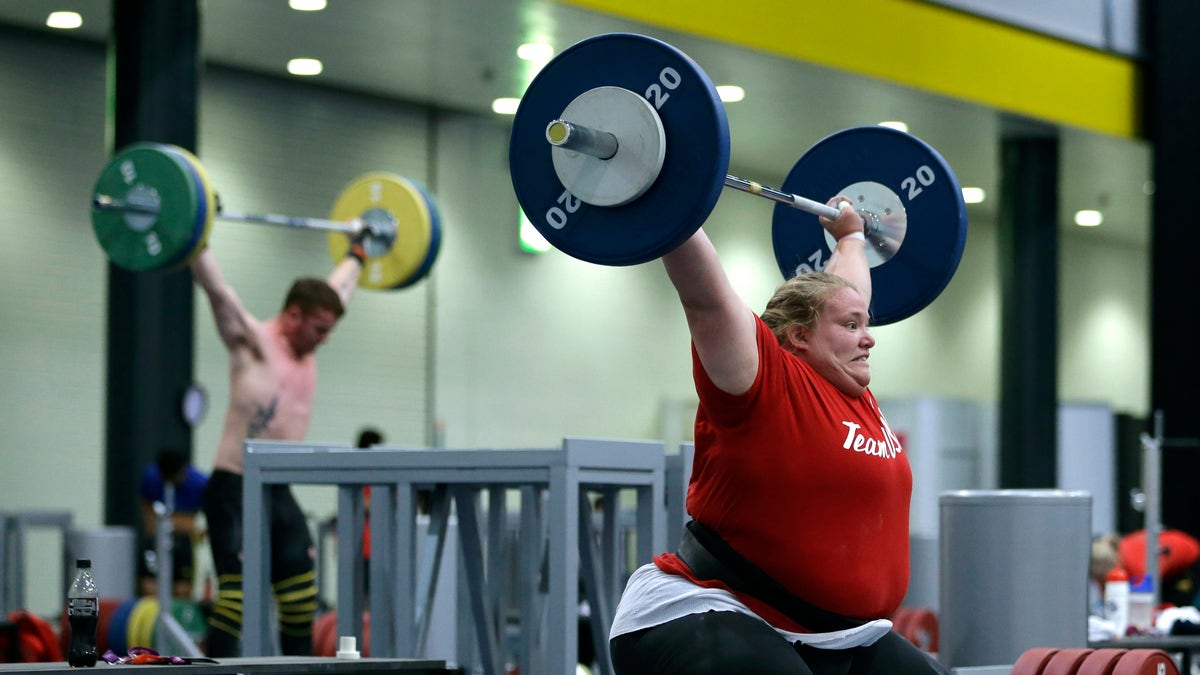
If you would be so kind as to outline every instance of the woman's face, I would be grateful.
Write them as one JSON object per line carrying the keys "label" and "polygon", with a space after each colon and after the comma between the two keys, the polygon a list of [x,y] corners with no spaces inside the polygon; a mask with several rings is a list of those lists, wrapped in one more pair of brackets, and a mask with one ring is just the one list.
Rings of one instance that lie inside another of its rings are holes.
{"label": "woman's face", "polygon": [[790,349],[804,360],[842,392],[850,396],[862,395],[870,380],[869,352],[875,341],[867,327],[869,317],[867,303],[854,288],[840,288],[831,295],[822,311],[816,327],[811,330],[800,326],[793,327],[789,336]]}

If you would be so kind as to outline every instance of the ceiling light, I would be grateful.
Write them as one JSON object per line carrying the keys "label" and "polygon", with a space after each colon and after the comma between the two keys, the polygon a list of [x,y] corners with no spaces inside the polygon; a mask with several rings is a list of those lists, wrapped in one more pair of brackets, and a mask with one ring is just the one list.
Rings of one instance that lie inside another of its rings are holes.
{"label": "ceiling light", "polygon": [[552,45],[541,43],[527,43],[519,46],[516,52],[518,57],[523,60],[540,63],[544,64],[550,60],[554,52]]}
{"label": "ceiling light", "polygon": [[75,12],[67,11],[56,11],[49,14],[46,21],[46,25],[51,28],[62,29],[74,29],[79,28],[82,24],[82,20],[81,15]]}
{"label": "ceiling light", "polygon": [[982,188],[974,187],[963,187],[961,190],[964,202],[968,204],[976,204],[981,203],[986,199],[986,193]]}
{"label": "ceiling light", "polygon": [[908,132],[908,125],[901,121],[884,121],[877,124],[880,126],[895,129],[902,132]]}
{"label": "ceiling light", "polygon": [[294,10],[301,11],[320,11],[326,9],[326,0],[289,0],[289,7]]}
{"label": "ceiling light", "polygon": [[323,68],[322,61],[310,58],[296,58],[290,60],[287,65],[287,70],[290,74],[302,76],[312,76],[320,74]]}
{"label": "ceiling light", "polygon": [[722,102],[737,102],[743,100],[745,95],[743,88],[735,85],[721,85],[716,87],[718,93]]}
{"label": "ceiling light", "polygon": [[1099,226],[1103,221],[1103,216],[1101,212],[1096,210],[1081,210],[1076,212],[1074,220],[1077,225],[1084,227],[1090,227]]}
{"label": "ceiling light", "polygon": [[496,98],[492,104],[492,109],[495,113],[509,115],[515,114],[520,103],[520,99],[514,98]]}

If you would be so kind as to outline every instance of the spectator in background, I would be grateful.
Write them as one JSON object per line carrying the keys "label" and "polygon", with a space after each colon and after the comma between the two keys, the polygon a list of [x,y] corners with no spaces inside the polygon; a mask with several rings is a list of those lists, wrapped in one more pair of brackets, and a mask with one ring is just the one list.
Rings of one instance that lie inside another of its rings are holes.
{"label": "spectator in background", "polygon": [[[364,592],[369,596],[370,536],[370,525],[369,521],[370,509],[370,486],[364,486],[363,493],[363,500],[365,517],[363,535],[364,581]],[[383,444],[385,440],[383,433],[379,429],[369,426],[361,428],[358,434],[355,445],[356,449],[364,449]],[[418,489],[417,494],[417,514],[428,515],[430,511],[431,491],[427,489]]]}
{"label": "spectator in background", "polygon": [[141,477],[139,499],[143,525],[138,568],[139,594],[153,597],[157,591],[157,562],[156,537],[158,526],[158,517],[154,503],[165,503],[165,485],[170,484],[174,492],[173,510],[171,514],[172,536],[173,597],[191,598],[194,585],[195,569],[194,546],[204,535],[197,518],[202,506],[202,496],[208,477],[190,463],[187,453],[172,448],[159,453],[154,464],[147,466]]}
{"label": "spectator in background", "polygon": [[[365,516],[363,532],[363,546],[362,550],[364,562],[363,579],[364,592],[369,599],[369,580],[370,550],[370,527],[369,523],[370,503],[370,486],[363,486],[363,503]],[[384,442],[384,437],[381,431],[372,427],[365,427],[359,431],[355,447],[359,449],[365,449]]]}

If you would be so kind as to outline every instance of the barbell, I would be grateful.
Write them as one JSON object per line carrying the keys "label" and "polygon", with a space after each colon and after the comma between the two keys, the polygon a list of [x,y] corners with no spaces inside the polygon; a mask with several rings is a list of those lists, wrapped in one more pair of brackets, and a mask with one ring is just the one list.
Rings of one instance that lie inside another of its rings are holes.
{"label": "barbell", "polygon": [[555,247],[576,258],[603,265],[634,265],[656,259],[689,239],[711,213],[725,186],[775,201],[772,234],[776,262],[784,278],[823,269],[835,244],[820,225],[817,216],[837,217],[835,208],[800,195],[847,195],[864,220],[873,285],[872,322],[878,325],[899,321],[919,311],[940,294],[956,271],[966,241],[967,211],[956,175],[938,152],[914,135],[881,126],[857,127],[836,132],[815,144],[794,165],[779,190],[728,174],[730,136],[725,110],[712,80],[689,56],[666,42],[638,34],[616,33],[595,36],[572,45],[547,63],[527,88],[515,115],[510,140],[510,174],[518,201],[536,229]]}
{"label": "barbell", "polygon": [[366,255],[358,286],[371,289],[399,289],[416,283],[430,271],[440,249],[441,229],[437,206],[423,187],[412,180],[386,172],[367,173],[351,181],[336,199],[329,218],[301,217],[270,213],[254,214],[224,209],[199,160],[191,152],[174,145],[143,142],[123,147],[105,164],[94,187],[91,209],[92,226],[98,242],[113,264],[133,272],[177,268],[188,263],[205,246],[215,219],[328,231],[328,248],[332,259],[339,262],[349,251],[349,236],[366,229],[372,235],[363,243]]}

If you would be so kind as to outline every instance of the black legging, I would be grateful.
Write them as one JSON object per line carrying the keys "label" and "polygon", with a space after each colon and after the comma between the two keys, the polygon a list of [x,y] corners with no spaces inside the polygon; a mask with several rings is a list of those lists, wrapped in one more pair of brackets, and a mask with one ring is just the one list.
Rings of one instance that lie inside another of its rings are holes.
{"label": "black legging", "polygon": [[893,630],[872,645],[842,650],[825,650],[799,645],[793,646],[766,623],[752,616],[736,612],[710,612],[688,615],[661,625],[615,637],[610,643],[614,669],[620,675],[724,674],[777,675],[948,675],[948,670]]}
{"label": "black legging", "polygon": [[[312,655],[312,627],[317,601],[317,592],[312,554],[313,543],[304,515],[287,485],[272,485],[268,488],[271,518],[268,524],[271,541],[271,581],[279,612],[281,650],[283,655]],[[204,504],[214,565],[218,580],[217,597],[208,621],[205,650],[209,657],[231,657],[239,655],[243,612],[242,564],[241,557],[243,518],[242,509],[242,476],[225,471],[214,471],[205,489]]]}

